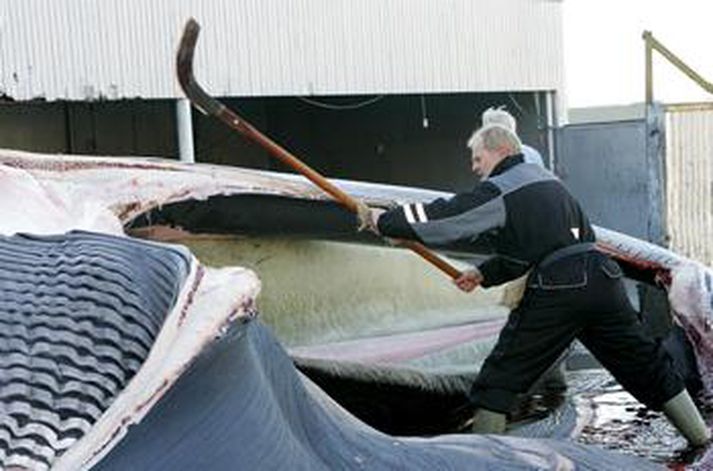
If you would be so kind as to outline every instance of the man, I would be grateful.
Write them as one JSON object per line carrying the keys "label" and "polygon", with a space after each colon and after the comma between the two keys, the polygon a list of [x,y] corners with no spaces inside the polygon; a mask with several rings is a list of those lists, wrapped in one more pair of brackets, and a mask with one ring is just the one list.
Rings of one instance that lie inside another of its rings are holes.
{"label": "man", "polygon": [[470,398],[475,409],[473,431],[487,433],[503,433],[507,415],[518,394],[524,393],[577,337],[633,396],[651,408],[662,409],[679,431],[694,445],[701,445],[709,439],[709,432],[677,373],[673,370],[670,355],[644,333],[638,318],[625,293],[620,266],[594,248],[595,235],[586,216],[577,202],[554,175],[540,166],[524,162],[518,137],[508,128],[498,125],[487,125],[476,132],[468,142],[472,153],[472,169],[482,180],[472,191],[458,194],[450,199],[438,199],[428,204],[409,204],[382,213],[361,205],[358,215],[362,225],[386,237],[418,240],[426,244],[442,246],[457,242],[488,242],[496,255],[461,275],[454,283],[467,293],[479,286],[487,287],[501,284],[530,272],[522,301],[511,313],[493,350],[489,355],[471,389]]}
{"label": "man", "polygon": [[[515,118],[501,106],[497,108],[489,107],[482,115],[481,120],[483,126],[498,124],[517,134],[517,124]],[[542,157],[538,150],[522,143],[521,151],[526,163],[534,163],[544,167],[544,165]]]}

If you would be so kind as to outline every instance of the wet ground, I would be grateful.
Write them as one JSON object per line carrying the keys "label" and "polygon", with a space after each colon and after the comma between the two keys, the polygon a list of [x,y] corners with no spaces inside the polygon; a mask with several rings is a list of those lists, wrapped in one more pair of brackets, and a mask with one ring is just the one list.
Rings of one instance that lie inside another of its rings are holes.
{"label": "wet ground", "polygon": [[[639,403],[629,394],[604,370],[589,369],[567,373],[570,389],[568,393],[574,395],[579,409],[585,414],[592,413],[576,441],[645,458],[651,461],[661,463],[673,468],[680,468],[695,461],[700,456],[700,450],[693,450],[687,447],[687,443],[668,422],[662,413],[650,410]],[[707,422],[710,418],[710,411],[706,411]]]}

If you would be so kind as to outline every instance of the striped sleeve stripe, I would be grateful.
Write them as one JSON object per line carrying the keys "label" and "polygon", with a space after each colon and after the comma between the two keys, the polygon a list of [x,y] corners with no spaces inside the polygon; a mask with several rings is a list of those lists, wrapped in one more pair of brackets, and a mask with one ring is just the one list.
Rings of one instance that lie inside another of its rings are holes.
{"label": "striped sleeve stripe", "polygon": [[407,222],[410,224],[414,224],[416,221],[414,217],[414,215],[411,208],[409,204],[405,204],[407,205],[403,205],[403,208]]}
{"label": "striped sleeve stripe", "polygon": [[422,203],[418,203],[414,205],[416,210],[416,214],[418,218],[419,222],[424,223],[428,222],[428,220],[424,207]]}

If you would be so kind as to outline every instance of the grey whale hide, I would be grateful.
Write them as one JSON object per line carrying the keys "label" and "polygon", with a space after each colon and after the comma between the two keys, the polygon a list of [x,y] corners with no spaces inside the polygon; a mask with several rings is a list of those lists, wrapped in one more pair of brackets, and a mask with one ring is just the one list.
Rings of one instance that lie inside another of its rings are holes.
{"label": "grey whale hide", "polygon": [[188,470],[199,469],[222,470],[324,470],[345,469],[394,470],[402,469],[445,470],[479,469],[483,470],[576,469],[583,470],[662,469],[658,465],[639,459],[565,441],[527,439],[500,436],[448,435],[431,438],[400,438],[383,434],[358,421],[295,369],[290,358],[269,330],[258,319],[248,319],[233,324],[223,336],[202,352],[193,364],[140,422],[130,428],[125,437],[93,470]]}
{"label": "grey whale hide", "polygon": [[80,439],[88,433],[142,367],[187,275],[191,254],[185,249],[150,243],[129,238],[75,231],[63,235],[49,236],[17,235],[0,237],[0,467],[39,470],[48,469]]}

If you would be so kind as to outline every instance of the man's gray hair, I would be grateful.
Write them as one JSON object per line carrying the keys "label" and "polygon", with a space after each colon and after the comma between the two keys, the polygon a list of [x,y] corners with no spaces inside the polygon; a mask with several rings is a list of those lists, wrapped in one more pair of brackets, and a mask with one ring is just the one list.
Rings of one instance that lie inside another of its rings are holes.
{"label": "man's gray hair", "polygon": [[515,118],[507,111],[501,107],[495,108],[491,107],[486,110],[483,113],[481,118],[483,126],[494,124],[498,124],[510,130],[515,133],[517,132],[517,124]]}
{"label": "man's gray hair", "polygon": [[479,148],[483,148],[491,151],[503,147],[507,148],[511,154],[520,153],[522,150],[522,144],[519,138],[513,131],[506,127],[499,124],[486,125],[474,132],[474,133],[468,141],[467,147],[474,151]]}

